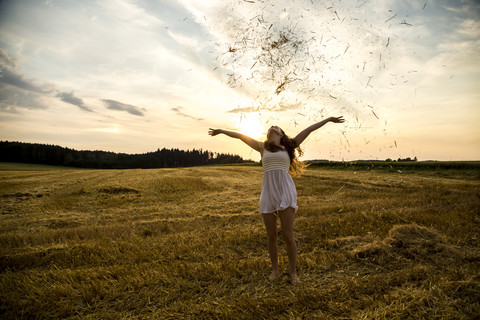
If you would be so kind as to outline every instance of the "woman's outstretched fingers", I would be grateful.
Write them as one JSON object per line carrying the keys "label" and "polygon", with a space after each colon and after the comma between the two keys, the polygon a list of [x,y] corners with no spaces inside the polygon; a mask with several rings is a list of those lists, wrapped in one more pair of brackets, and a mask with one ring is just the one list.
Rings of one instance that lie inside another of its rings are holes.
{"label": "woman's outstretched fingers", "polygon": [[218,135],[220,132],[220,130],[219,129],[215,129],[209,128],[209,130],[208,134],[212,136]]}
{"label": "woman's outstretched fingers", "polygon": [[342,123],[346,120],[342,117],[344,116],[339,116],[341,117],[332,117],[331,120],[332,122],[337,123]]}

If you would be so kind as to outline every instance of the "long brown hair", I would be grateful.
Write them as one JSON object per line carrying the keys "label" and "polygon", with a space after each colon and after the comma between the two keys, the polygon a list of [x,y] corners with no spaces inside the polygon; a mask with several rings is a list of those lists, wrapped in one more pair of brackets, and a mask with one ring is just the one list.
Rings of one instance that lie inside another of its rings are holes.
{"label": "long brown hair", "polygon": [[[286,135],[281,128],[282,136],[280,140],[280,144],[285,147],[290,159],[290,163],[289,172],[292,176],[300,176],[308,165],[304,162],[301,161],[297,158],[303,156],[303,152],[300,147],[296,143],[294,139],[290,138]],[[278,146],[271,142],[267,139],[264,143],[264,148],[271,152],[276,152],[282,150],[282,148]],[[299,152],[298,153],[298,157],[297,156],[295,151]]]}

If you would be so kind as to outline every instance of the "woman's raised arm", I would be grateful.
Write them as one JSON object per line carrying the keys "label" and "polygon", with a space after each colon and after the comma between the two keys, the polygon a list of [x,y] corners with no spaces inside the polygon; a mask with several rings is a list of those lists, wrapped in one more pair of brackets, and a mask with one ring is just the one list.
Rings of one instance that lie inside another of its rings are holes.
{"label": "woman's raised arm", "polygon": [[329,122],[339,123],[343,123],[345,121],[342,116],[338,117],[331,117],[314,124],[305,129],[298,134],[294,139],[295,142],[298,147],[306,138],[307,138],[310,133],[320,128]]}
{"label": "woman's raised arm", "polygon": [[237,132],[229,131],[221,129],[214,129],[210,128],[209,133],[210,134],[208,135],[215,136],[219,134],[224,134],[230,137],[234,138],[239,139],[255,150],[261,153],[263,150],[263,143],[243,134]]}

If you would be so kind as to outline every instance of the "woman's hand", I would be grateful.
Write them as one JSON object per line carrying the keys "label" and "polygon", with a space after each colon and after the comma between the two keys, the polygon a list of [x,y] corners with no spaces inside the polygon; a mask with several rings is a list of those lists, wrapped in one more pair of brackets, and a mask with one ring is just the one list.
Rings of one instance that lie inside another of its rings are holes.
{"label": "woman's hand", "polygon": [[222,130],[220,129],[214,129],[210,128],[208,134],[212,136],[215,136],[223,132],[220,131]]}
{"label": "woman's hand", "polygon": [[339,123],[343,123],[345,121],[343,117],[344,116],[339,116],[341,117],[330,117],[329,120],[330,122]]}
{"label": "woman's hand", "polygon": [[310,126],[299,133],[294,139],[297,146],[301,146],[300,145],[307,137],[310,133],[320,128],[329,122],[339,123],[343,123],[345,121],[342,116],[338,117],[331,117],[323,120]]}

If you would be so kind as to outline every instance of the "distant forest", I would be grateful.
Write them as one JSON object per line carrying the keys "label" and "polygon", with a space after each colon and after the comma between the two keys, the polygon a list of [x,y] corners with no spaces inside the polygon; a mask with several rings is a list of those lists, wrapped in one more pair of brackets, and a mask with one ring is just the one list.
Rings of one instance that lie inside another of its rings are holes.
{"label": "distant forest", "polygon": [[100,151],[81,151],[53,145],[0,141],[0,162],[14,162],[40,164],[86,168],[108,169],[157,168],[167,168],[197,166],[203,165],[241,163],[250,162],[237,155],[216,153],[201,149],[197,150],[163,149],[142,154],[129,154]]}

